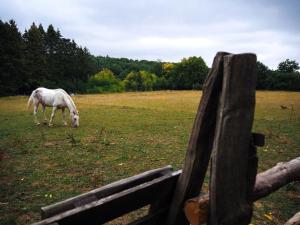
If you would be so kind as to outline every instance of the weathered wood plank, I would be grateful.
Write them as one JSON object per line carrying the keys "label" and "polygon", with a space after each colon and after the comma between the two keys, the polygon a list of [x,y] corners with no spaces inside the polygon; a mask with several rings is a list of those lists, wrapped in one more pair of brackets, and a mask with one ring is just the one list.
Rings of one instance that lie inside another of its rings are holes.
{"label": "weathered wood plank", "polygon": [[91,191],[65,200],[51,205],[47,206],[41,208],[41,216],[43,220],[50,217],[75,208],[97,200],[124,190],[146,182],[167,174],[172,172],[172,166],[167,166],[165,167],[156,169],[148,171],[132,177],[124,179],[118,181],[99,188],[95,189]]}
{"label": "weathered wood plank", "polygon": [[165,188],[169,188],[170,185],[174,187],[177,180],[181,171],[176,171],[153,180],[139,185],[115,194],[109,196],[85,205],[76,208],[46,219],[35,224],[36,225],[48,225],[56,222],[60,225],[80,225],[84,224],[93,225],[99,225],[121,216],[127,213],[135,210],[156,201],[159,194]]}
{"label": "weathered wood plank", "polygon": [[[256,179],[255,186],[252,195],[252,200],[255,201],[265,197],[270,194],[287,184],[294,181],[300,180],[300,157],[299,157],[288,162],[283,162],[279,163],[275,166],[261,173],[257,174]],[[188,220],[191,225],[199,225],[205,223],[207,219],[209,208],[209,194],[205,194],[198,197],[187,200],[185,204],[185,214]]]}
{"label": "weathered wood plank", "polygon": [[[157,198],[150,206],[148,215],[150,216],[154,214],[155,215],[162,209],[169,209],[173,194],[175,189],[175,185],[173,186],[170,185],[170,186],[163,189],[160,192],[157,196]],[[164,216],[156,217],[155,218],[157,219],[153,220],[152,219],[151,225],[160,225],[165,224],[167,215],[164,212]]]}
{"label": "weathered wood plank", "polygon": [[174,195],[168,215],[167,225],[187,225],[188,223],[183,213],[183,206],[186,199],[197,196],[200,192],[204,180],[211,154],[211,152],[214,136],[215,125],[220,93],[221,92],[223,75],[223,57],[230,53],[218,52],[215,57],[212,68],[204,84],[202,97],[198,109],[191,134],[186,154],[182,173],[177,183]]}
{"label": "weathered wood plank", "polygon": [[210,187],[210,213],[208,221],[208,225],[247,225],[250,223],[252,214],[252,206],[251,195],[254,185],[257,167],[256,148],[253,143],[251,132],[254,117],[255,99],[256,73],[256,56],[253,54],[239,54],[224,56],[224,72],[222,92],[218,112],[217,122],[213,147]]}

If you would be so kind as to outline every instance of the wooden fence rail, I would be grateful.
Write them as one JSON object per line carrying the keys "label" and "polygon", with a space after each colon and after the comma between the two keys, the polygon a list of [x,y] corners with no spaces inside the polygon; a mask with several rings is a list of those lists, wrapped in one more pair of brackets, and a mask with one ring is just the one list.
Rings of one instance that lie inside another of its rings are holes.
{"label": "wooden fence rail", "polygon": [[51,205],[47,206],[41,208],[41,215],[42,219],[45,219],[61,213],[84,205],[103,198],[128,189],[139,185],[147,182],[164,175],[172,173],[172,166],[165,166],[167,167],[151,170],[132,177],[115,182],[105,186],[77,196]]}
{"label": "wooden fence rail", "polygon": [[[150,221],[152,225],[154,221],[160,221],[162,216],[165,219],[168,208],[168,202],[170,202],[172,195],[172,190],[174,187],[181,171],[171,172],[163,174],[162,172],[162,176],[153,179],[142,183],[138,182],[150,177],[148,172],[110,185],[103,187],[100,191],[98,190],[97,194],[102,195],[104,191],[105,193],[112,192],[113,194],[104,197],[98,200],[93,201],[65,211],[43,220],[34,225],[48,225],[52,224],[67,225],[83,225],[81,224],[96,225],[103,224],[122,215],[148,205],[159,203],[161,208],[150,214],[145,218],[140,219],[134,223],[140,225]],[[48,207],[48,209],[52,209],[50,214],[54,211],[53,208],[57,207],[62,210],[61,206],[69,205],[70,202],[76,202],[73,198],[64,202]],[[169,171],[169,166],[165,169],[159,169],[159,171]],[[123,190],[123,186],[131,186],[130,188]],[[122,190],[120,192],[116,192],[116,189]],[[132,185],[133,181],[135,181],[136,185]],[[68,207],[64,207],[65,210]]]}
{"label": "wooden fence rail", "polygon": [[[141,206],[139,202],[133,201],[122,203],[122,199],[118,199],[130,194],[135,199],[135,194],[138,189],[143,193],[150,195],[152,199],[149,204],[153,202],[159,203],[163,198],[166,201],[165,205],[160,205],[153,211],[147,215],[129,224],[130,225],[142,225],[165,224],[168,210],[170,206],[169,202],[171,193],[175,189],[176,181],[183,170],[173,172],[171,166],[166,167],[153,170],[125,179],[116,182],[103,187],[49,206],[42,208],[45,219],[34,225],[43,225],[78,224],[82,223],[82,219],[90,224],[103,224],[104,221],[116,218],[125,213],[132,208],[136,209]],[[256,201],[274,192],[283,186],[294,181],[300,180],[300,157],[299,157],[288,162],[280,163],[268,170],[257,175],[254,189],[252,195],[252,200]],[[186,200],[184,209],[185,215],[191,225],[198,225],[206,223],[209,209],[209,194],[203,194],[198,197]],[[114,208],[110,206],[108,210],[115,210],[114,215],[109,217],[103,209],[99,208],[97,213],[87,212],[82,213],[82,209],[87,210],[95,210],[94,207],[98,207],[97,201],[106,204],[108,196],[118,202],[118,206]],[[152,186],[159,186],[159,192],[162,197],[157,197],[147,190]],[[103,197],[93,201],[92,195],[101,196]],[[109,193],[114,193],[114,196],[106,195]],[[77,216],[82,217],[80,220],[77,220]],[[88,220],[83,217],[89,216]],[[299,215],[292,220],[299,218]],[[169,196],[165,196],[168,191]],[[165,193],[161,192],[165,189]],[[259,143],[262,144],[261,140]]]}
{"label": "wooden fence rail", "polygon": [[[256,201],[267,196],[282,187],[294,181],[300,180],[300,157],[299,157],[288,162],[280,163],[273,167],[261,173],[257,174],[254,189],[251,195],[252,202]],[[184,209],[186,217],[191,225],[199,225],[207,222],[207,220],[209,209],[209,194],[203,194],[195,198],[189,199],[186,201]]]}

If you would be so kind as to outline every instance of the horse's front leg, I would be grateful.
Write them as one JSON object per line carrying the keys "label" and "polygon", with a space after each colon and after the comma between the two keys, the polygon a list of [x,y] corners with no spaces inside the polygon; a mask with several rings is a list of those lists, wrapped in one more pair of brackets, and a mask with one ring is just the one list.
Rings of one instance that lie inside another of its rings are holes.
{"label": "horse's front leg", "polygon": [[46,106],[44,105],[42,105],[42,109],[44,120],[44,122],[42,123],[47,124],[47,120],[45,110]]}
{"label": "horse's front leg", "polygon": [[50,116],[49,126],[53,126],[52,122],[56,112],[57,108],[57,107],[54,106],[52,109],[51,118]]}
{"label": "horse's front leg", "polygon": [[67,123],[65,119],[65,108],[62,108],[62,117],[63,125],[66,126],[67,126]]}
{"label": "horse's front leg", "polygon": [[33,111],[34,115],[34,121],[36,125],[40,125],[40,121],[39,123],[37,116],[37,112],[39,104],[39,103],[35,104],[34,105],[34,113]]}

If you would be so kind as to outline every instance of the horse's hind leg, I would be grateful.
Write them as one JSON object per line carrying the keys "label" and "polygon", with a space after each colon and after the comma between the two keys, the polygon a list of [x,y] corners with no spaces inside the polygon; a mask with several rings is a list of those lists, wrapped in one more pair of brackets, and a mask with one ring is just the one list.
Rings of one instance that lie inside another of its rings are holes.
{"label": "horse's hind leg", "polygon": [[42,123],[47,124],[47,120],[45,110],[46,106],[44,105],[42,105],[42,109],[44,120],[44,122]]}
{"label": "horse's hind leg", "polygon": [[34,105],[34,116],[36,125],[40,125],[40,121],[39,123],[37,116],[37,112],[39,104],[39,103],[35,104]]}
{"label": "horse's hind leg", "polygon": [[52,122],[55,115],[55,113],[57,109],[58,108],[54,106],[52,109],[52,112],[49,123],[49,126],[53,126]]}
{"label": "horse's hind leg", "polygon": [[63,125],[66,126],[67,126],[67,123],[65,119],[65,108],[62,108],[62,117]]}

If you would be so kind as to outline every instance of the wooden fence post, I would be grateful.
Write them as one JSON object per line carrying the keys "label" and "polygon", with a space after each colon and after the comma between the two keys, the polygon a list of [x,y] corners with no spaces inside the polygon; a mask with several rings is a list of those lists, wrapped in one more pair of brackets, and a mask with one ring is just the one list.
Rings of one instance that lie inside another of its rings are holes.
{"label": "wooden fence post", "polygon": [[210,158],[214,135],[215,126],[220,92],[221,92],[223,75],[223,57],[230,53],[218,52],[215,57],[212,68],[204,85],[202,97],[194,123],[188,146],[182,173],[176,185],[167,220],[167,225],[187,225],[188,223],[183,213],[184,202],[188,199],[197,196],[201,189],[205,176]]}
{"label": "wooden fence post", "polygon": [[257,168],[256,148],[253,143],[251,132],[254,115],[255,101],[256,71],[256,56],[253,54],[238,54],[232,55],[224,56],[224,72],[222,94],[221,94],[216,125],[215,137],[213,145],[211,174],[210,185],[210,196],[208,225],[249,225],[252,215],[252,204],[251,195],[253,190]]}

